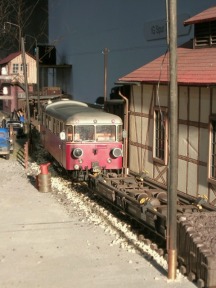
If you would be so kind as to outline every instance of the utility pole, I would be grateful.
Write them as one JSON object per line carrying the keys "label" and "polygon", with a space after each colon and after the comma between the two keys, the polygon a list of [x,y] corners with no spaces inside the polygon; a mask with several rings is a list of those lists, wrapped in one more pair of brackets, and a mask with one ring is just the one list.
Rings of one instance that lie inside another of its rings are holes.
{"label": "utility pole", "polygon": [[5,24],[7,24],[15,26],[19,29],[19,51],[21,51],[21,29],[20,25],[10,22],[4,22],[4,32],[5,30]]}
{"label": "utility pole", "polygon": [[167,237],[168,241],[168,279],[176,279],[177,249],[177,195],[178,171],[177,169],[178,159],[178,133],[177,135],[178,127],[178,112],[177,79],[177,15],[176,0],[169,0],[169,5],[168,9],[169,13],[169,52],[170,86],[170,125],[169,146],[170,150],[169,163],[168,195],[168,233]]}
{"label": "utility pole", "polygon": [[107,78],[108,62],[108,48],[106,48],[103,50],[104,58],[104,105],[106,105],[107,97]]}
{"label": "utility pole", "polygon": [[39,49],[36,43],[36,58],[37,74],[37,102],[38,122],[40,119],[40,98],[39,83]]}
{"label": "utility pole", "polygon": [[26,34],[25,36],[33,38],[35,42],[36,50],[35,48],[36,60],[36,65],[37,73],[36,77],[37,89],[37,103],[38,117],[38,121],[40,117],[39,113],[40,111],[40,99],[39,82],[39,50],[38,43],[36,37],[32,36],[33,35]]}
{"label": "utility pole", "polygon": [[27,73],[27,69],[25,53],[25,48],[24,39],[25,38],[21,37],[21,50],[22,54],[23,70],[24,78],[25,88],[26,102],[27,118],[27,133],[31,132],[30,131],[30,115],[29,98],[28,88]]}

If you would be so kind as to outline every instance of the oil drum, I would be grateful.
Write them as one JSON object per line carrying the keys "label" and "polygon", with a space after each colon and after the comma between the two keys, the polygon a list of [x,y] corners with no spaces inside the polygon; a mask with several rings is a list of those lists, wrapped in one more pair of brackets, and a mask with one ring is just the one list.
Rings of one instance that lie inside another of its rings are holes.
{"label": "oil drum", "polygon": [[51,186],[51,173],[46,173],[48,174],[41,174],[37,175],[37,182],[38,190],[41,192],[50,192],[52,191]]}

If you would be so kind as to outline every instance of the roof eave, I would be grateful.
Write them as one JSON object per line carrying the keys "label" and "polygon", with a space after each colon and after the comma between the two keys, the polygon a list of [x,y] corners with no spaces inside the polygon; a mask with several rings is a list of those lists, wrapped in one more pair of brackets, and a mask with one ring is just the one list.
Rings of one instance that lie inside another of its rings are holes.
{"label": "roof eave", "polygon": [[[120,81],[115,82],[115,84],[127,84],[139,86],[143,84],[158,84],[160,81],[160,84],[165,85],[167,85],[171,82],[167,81],[163,81],[153,80],[147,81],[149,80],[132,81],[118,80]],[[203,82],[183,81],[178,81],[177,83],[179,87],[179,85],[186,86],[190,85],[193,86],[198,86],[213,87],[215,86],[216,88],[216,83],[214,82]]]}

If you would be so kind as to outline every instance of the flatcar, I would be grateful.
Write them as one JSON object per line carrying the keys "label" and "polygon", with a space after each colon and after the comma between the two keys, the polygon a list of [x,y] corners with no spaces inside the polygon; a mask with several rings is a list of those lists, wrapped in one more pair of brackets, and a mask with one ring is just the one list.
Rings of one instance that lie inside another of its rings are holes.
{"label": "flatcar", "polygon": [[122,169],[122,121],[120,117],[106,112],[101,109],[94,108],[82,102],[70,100],[60,100],[46,105],[42,110],[40,128],[41,142],[44,147],[64,169],[71,173],[72,180],[87,180],[89,173],[114,172],[121,173]]}

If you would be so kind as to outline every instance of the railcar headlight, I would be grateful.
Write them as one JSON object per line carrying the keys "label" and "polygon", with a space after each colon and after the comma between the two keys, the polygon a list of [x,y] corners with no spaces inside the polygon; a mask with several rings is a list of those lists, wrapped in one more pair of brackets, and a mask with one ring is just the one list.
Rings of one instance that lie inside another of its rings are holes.
{"label": "railcar headlight", "polygon": [[79,165],[77,164],[75,164],[74,167],[75,170],[79,170]]}
{"label": "railcar headlight", "polygon": [[111,157],[110,159],[109,157],[107,160],[108,163],[111,163],[112,161]]}
{"label": "railcar headlight", "polygon": [[75,158],[79,158],[79,157],[83,156],[83,150],[80,148],[75,148],[72,153]]}
{"label": "railcar headlight", "polygon": [[116,158],[120,157],[121,155],[122,157],[122,149],[118,148],[114,148],[113,150],[112,148],[111,154]]}

